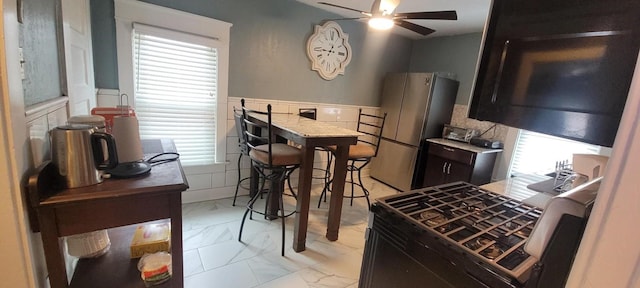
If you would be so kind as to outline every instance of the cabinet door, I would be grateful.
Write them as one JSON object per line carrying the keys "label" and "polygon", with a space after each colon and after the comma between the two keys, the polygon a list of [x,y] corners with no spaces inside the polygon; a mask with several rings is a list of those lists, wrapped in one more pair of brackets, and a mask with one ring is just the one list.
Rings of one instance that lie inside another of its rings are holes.
{"label": "cabinet door", "polygon": [[428,155],[425,171],[423,186],[428,187],[437,185],[445,183],[446,167],[448,164],[447,160],[438,156],[432,155]]}
{"label": "cabinet door", "polygon": [[446,183],[461,181],[470,182],[473,171],[473,169],[471,166],[456,162],[452,161],[449,161],[446,168]]}

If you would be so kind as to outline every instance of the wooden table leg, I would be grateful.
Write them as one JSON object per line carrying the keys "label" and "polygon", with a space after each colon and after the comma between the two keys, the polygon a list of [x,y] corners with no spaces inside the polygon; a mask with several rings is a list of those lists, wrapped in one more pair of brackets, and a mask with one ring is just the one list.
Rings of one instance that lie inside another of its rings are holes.
{"label": "wooden table leg", "polygon": [[315,149],[315,147],[307,146],[302,146],[302,162],[300,167],[299,176],[296,213],[294,230],[293,249],[297,252],[301,252],[307,249],[305,245],[308,221],[308,217],[310,201],[310,197],[312,177]]}
{"label": "wooden table leg", "polygon": [[43,208],[39,208],[40,229],[46,261],[47,268],[49,275],[49,280],[51,288],[68,287],[68,281],[65,267],[66,267],[60,241],[63,241],[58,237],[57,230],[57,225],[54,211],[51,209]]}
{"label": "wooden table leg", "polygon": [[338,145],[335,154],[335,162],[329,210],[327,228],[326,238],[331,241],[335,241],[338,239],[338,235],[340,224],[344,190],[347,167],[348,153],[349,145]]}
{"label": "wooden table leg", "polygon": [[170,196],[170,201],[171,233],[171,243],[172,265],[172,287],[182,288],[184,285],[183,251],[182,228],[182,212],[181,193],[172,193]]}
{"label": "wooden table leg", "polygon": [[[277,183],[274,181],[270,181],[269,194],[270,195],[268,199],[266,199],[266,215],[267,219],[271,220],[278,219],[279,203],[280,199],[279,198],[283,192],[283,183]],[[262,193],[262,191],[259,192]]]}

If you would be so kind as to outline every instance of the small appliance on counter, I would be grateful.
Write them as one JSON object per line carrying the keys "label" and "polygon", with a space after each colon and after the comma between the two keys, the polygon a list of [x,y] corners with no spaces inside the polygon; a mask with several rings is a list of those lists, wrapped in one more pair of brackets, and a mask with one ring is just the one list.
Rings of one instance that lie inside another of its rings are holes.
{"label": "small appliance on counter", "polygon": [[443,129],[442,138],[457,141],[469,143],[472,138],[479,134],[478,130],[467,128],[456,127],[446,124],[445,124]]}
{"label": "small appliance on counter", "polygon": [[113,107],[96,107],[91,110],[91,114],[94,115],[104,117],[105,121],[105,128],[108,133],[112,133],[112,129],[114,125],[114,118],[117,116],[135,116],[135,112],[133,108],[127,105],[120,105]]}
{"label": "small appliance on counter", "polygon": [[472,137],[469,142],[472,145],[484,148],[495,149],[501,149],[503,148],[503,144],[501,141],[492,139],[488,139],[479,137]]}
{"label": "small appliance on counter", "polygon": [[135,177],[150,172],[151,166],[148,162],[144,161],[144,156],[139,131],[139,126],[137,118],[132,115],[121,115],[113,117],[113,125],[112,129],[118,152],[118,165],[114,168],[107,171],[112,177],[123,178]]}
{"label": "small appliance on counter", "polygon": [[[53,128],[50,132],[52,150],[52,162],[56,168],[59,174],[64,180],[66,188],[74,188],[94,185],[102,182],[102,173],[98,170],[104,170],[113,168],[118,164],[115,141],[112,135],[107,133],[97,131],[95,127],[89,125],[77,124],[70,124]],[[103,142],[107,150],[103,151]],[[109,156],[105,159],[105,155]]]}

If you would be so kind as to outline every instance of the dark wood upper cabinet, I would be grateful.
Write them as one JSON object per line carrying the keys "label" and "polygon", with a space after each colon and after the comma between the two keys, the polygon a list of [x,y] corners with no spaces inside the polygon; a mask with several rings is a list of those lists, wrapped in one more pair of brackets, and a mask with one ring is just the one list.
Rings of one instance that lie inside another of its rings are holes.
{"label": "dark wood upper cabinet", "polygon": [[494,0],[489,21],[485,29],[483,48],[477,73],[469,114],[470,118],[501,123],[509,126],[604,146],[612,146],[627,97],[640,46],[640,1],[634,0],[570,0],[566,1]]}

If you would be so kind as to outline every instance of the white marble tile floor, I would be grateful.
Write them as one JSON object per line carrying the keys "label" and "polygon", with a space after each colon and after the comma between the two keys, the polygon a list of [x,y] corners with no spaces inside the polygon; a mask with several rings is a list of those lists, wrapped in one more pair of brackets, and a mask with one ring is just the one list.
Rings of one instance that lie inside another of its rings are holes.
{"label": "white marble tile floor", "polygon": [[[293,226],[294,216],[286,218],[285,241],[285,257],[280,256],[281,242],[281,220],[267,221],[259,214],[254,214],[253,220],[247,219],[243,233],[243,242],[238,242],[240,224],[249,196],[240,196],[235,207],[231,205],[232,198],[185,204],[183,206],[184,283],[186,288],[236,287],[241,288],[256,287],[265,288],[343,287],[348,288],[357,287],[365,241],[364,234],[369,216],[365,198],[355,198],[353,206],[349,206],[349,200],[345,199],[342,212],[342,219],[338,241],[332,242],[325,238],[328,203],[323,203],[317,208],[318,199],[323,185],[315,185],[312,191],[306,247],[305,252],[297,253],[292,250]],[[379,197],[395,194],[397,191],[370,178],[364,178],[365,186],[369,188],[371,201]],[[285,195],[285,210],[293,209],[296,200]],[[350,193],[350,187],[346,186],[345,194]],[[256,205],[264,205],[263,201]]]}

